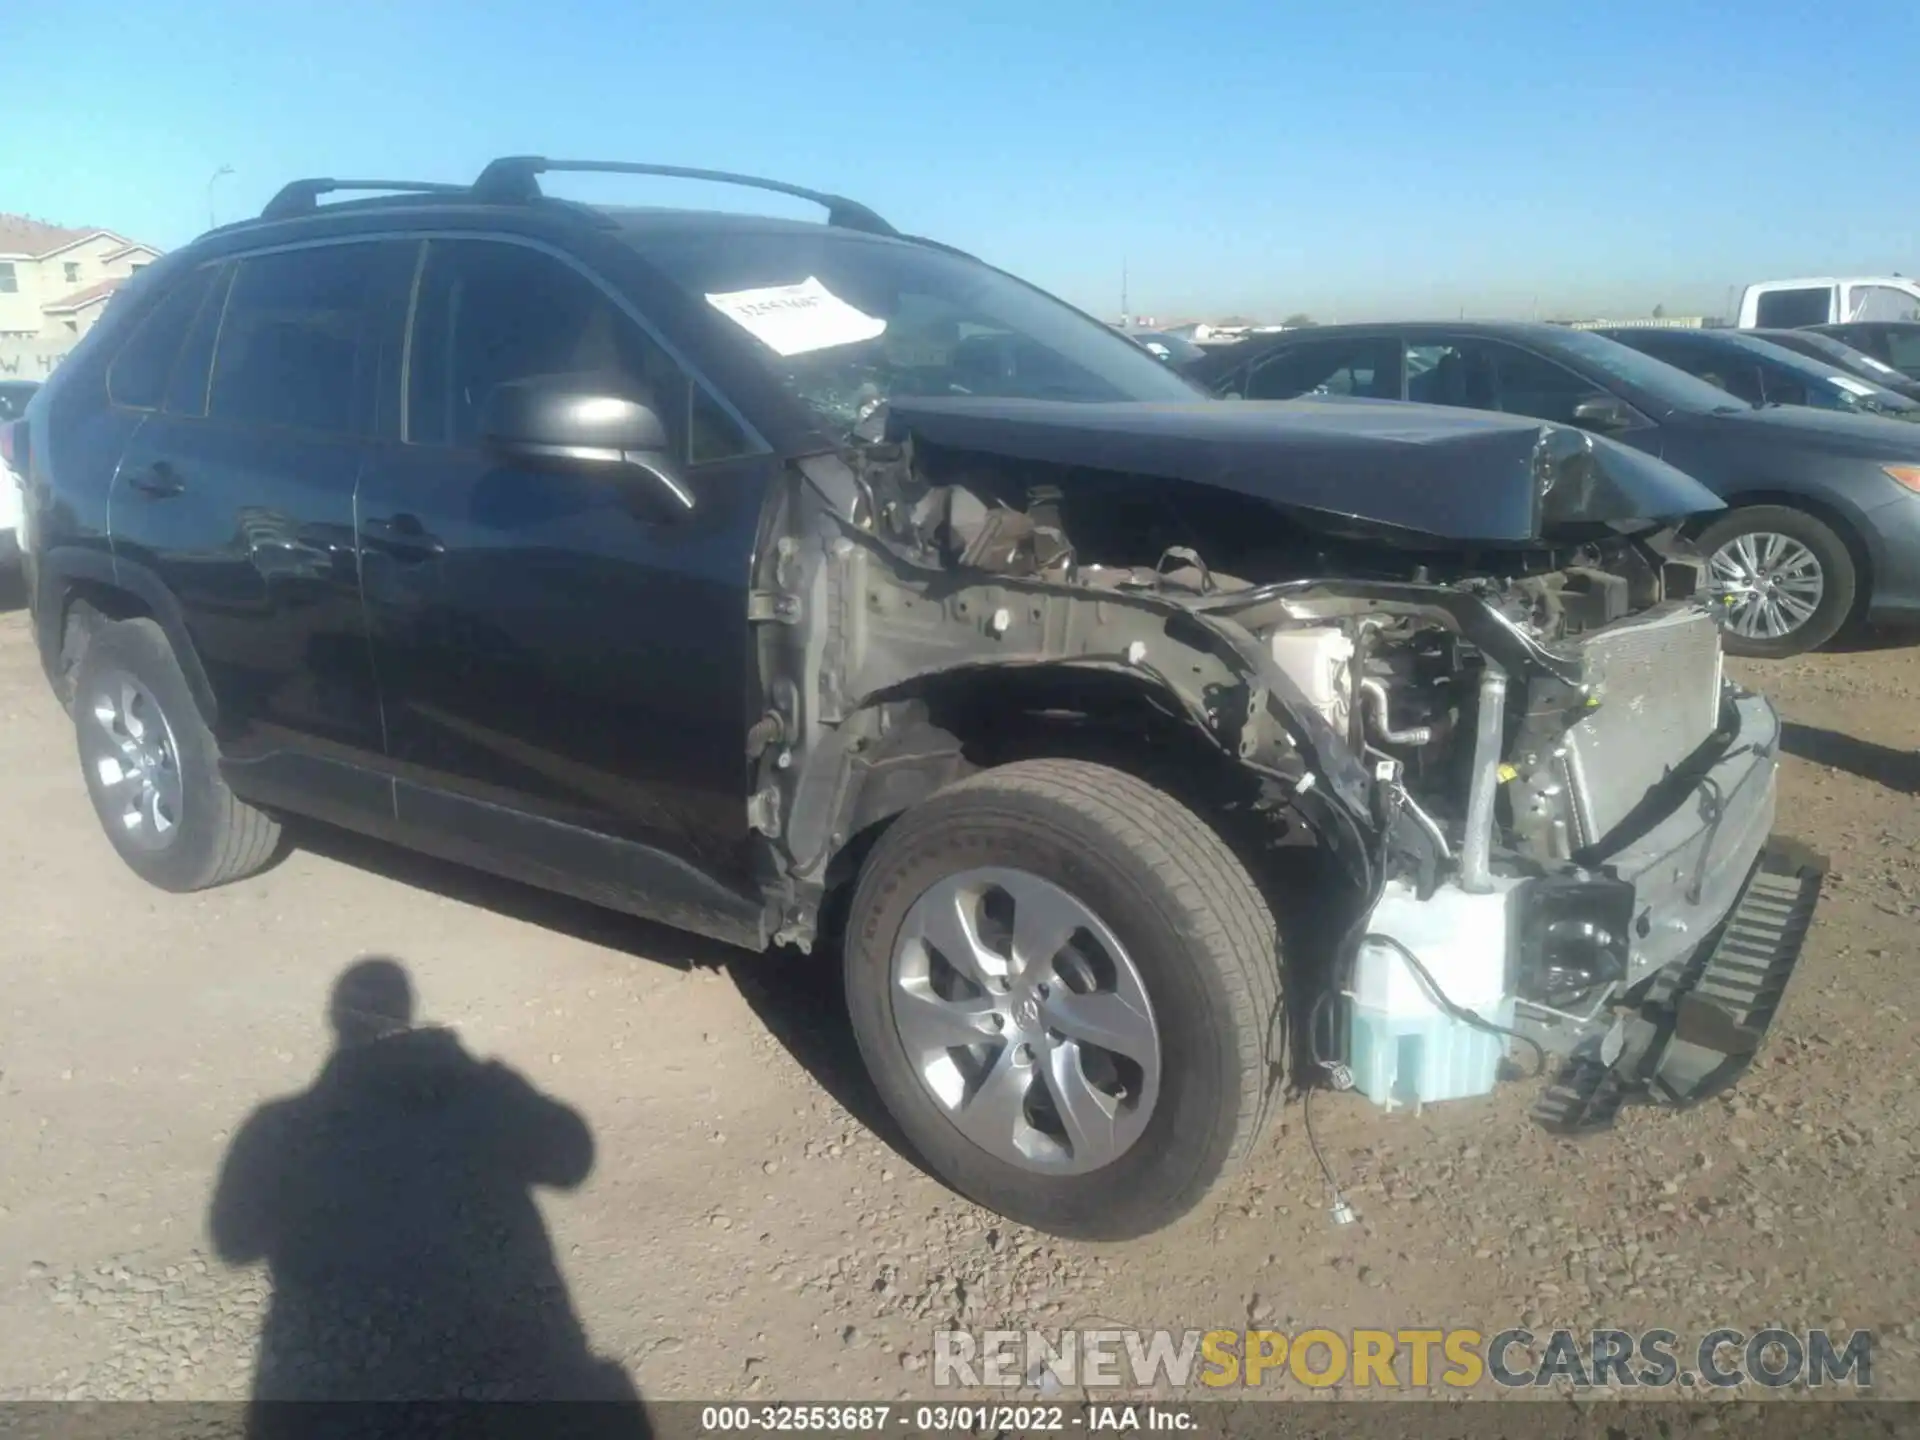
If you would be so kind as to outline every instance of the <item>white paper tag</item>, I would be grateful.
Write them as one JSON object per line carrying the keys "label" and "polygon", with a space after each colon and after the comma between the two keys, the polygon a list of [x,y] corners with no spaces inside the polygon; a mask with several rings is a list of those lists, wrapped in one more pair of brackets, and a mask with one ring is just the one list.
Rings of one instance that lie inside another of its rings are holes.
{"label": "white paper tag", "polygon": [[1871,367],[1877,372],[1889,375],[1898,375],[1900,372],[1869,355],[1862,353],[1860,357],[1861,362]]}
{"label": "white paper tag", "polygon": [[886,330],[885,320],[865,314],[833,294],[813,276],[797,284],[706,295],[708,302],[784,358],[875,338]]}
{"label": "white paper tag", "polygon": [[1869,397],[1878,393],[1875,386],[1845,376],[1829,375],[1830,382],[1847,392],[1859,397]]}

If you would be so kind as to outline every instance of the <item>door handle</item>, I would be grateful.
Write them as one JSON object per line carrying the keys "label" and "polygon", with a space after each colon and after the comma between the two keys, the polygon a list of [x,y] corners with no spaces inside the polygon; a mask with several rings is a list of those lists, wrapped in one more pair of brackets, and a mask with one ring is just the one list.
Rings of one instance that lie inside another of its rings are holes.
{"label": "door handle", "polygon": [[185,484],[167,461],[158,461],[150,466],[129,476],[126,481],[131,488],[152,498],[164,498],[178,495],[184,491]]}
{"label": "door handle", "polygon": [[424,559],[444,554],[445,542],[427,531],[417,516],[405,512],[390,517],[370,520],[363,524],[363,535],[366,542],[400,559]]}

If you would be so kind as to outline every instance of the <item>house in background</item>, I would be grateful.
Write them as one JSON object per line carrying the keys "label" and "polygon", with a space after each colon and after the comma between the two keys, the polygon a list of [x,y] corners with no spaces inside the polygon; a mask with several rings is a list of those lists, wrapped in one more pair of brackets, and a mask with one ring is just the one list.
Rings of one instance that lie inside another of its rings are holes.
{"label": "house in background", "polygon": [[61,349],[93,325],[117,287],[160,253],[156,248],[99,228],[69,228],[0,212],[0,342],[38,342],[36,349]]}

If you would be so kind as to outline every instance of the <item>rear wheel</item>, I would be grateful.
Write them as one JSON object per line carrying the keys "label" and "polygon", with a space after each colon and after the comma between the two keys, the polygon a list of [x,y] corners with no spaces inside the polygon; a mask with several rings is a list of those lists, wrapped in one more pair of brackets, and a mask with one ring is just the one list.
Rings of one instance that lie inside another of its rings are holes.
{"label": "rear wheel", "polygon": [[1805,512],[1781,506],[1756,506],[1734,511],[1705,528],[1696,543],[1708,560],[1710,578],[1727,597],[1725,648],[1734,654],[1780,659],[1817,648],[1833,637],[1847,620],[1856,599],[1857,575],[1854,559],[1844,540],[1828,524]]}
{"label": "rear wheel", "polygon": [[1013,1219],[1057,1235],[1122,1240],[1157,1230],[1191,1209],[1260,1136],[1276,1086],[1270,1047],[1278,1043],[1279,961],[1272,917],[1246,869],[1210,827],[1172,797],[1124,772],[1084,762],[1046,760],[1007,765],[960,781],[897,820],[868,858],[851,907],[844,960],[848,1000],[859,1045],[881,1096],[930,1169],[963,1194]]}
{"label": "rear wheel", "polygon": [[218,752],[165,635],[152,619],[136,619],[102,625],[89,640],[74,672],[72,711],[83,772],[93,806],[109,839],[123,860],[149,883],[171,891],[192,891],[242,877],[266,866],[277,848],[281,828],[270,817],[235,797],[218,772]]}

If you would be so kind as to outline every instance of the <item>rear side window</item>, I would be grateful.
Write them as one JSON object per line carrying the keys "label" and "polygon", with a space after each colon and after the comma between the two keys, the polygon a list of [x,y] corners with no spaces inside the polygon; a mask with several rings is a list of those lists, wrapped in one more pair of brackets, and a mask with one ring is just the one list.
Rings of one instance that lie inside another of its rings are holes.
{"label": "rear side window", "polygon": [[189,329],[175,363],[165,397],[164,408],[168,414],[196,418],[206,415],[211,365],[233,274],[232,267],[221,267],[214,282],[209,288]]}
{"label": "rear side window", "polygon": [[292,428],[323,433],[350,433],[354,425],[356,381],[366,303],[376,271],[378,248],[370,244],[340,244],[243,259],[232,281],[214,359],[208,413],[214,419],[241,424]]}
{"label": "rear side window", "polygon": [[1308,394],[1400,399],[1400,345],[1393,337],[1363,337],[1310,343],[1289,350],[1252,370],[1245,392],[1248,399],[1286,399]]}
{"label": "rear side window", "polygon": [[1831,286],[1765,291],[1758,299],[1756,307],[1756,324],[1761,327],[1798,328],[1802,326],[1826,323],[1831,320]]}
{"label": "rear side window", "polygon": [[161,404],[185,336],[212,282],[214,271],[209,266],[185,274],[139,322],[109,367],[107,385],[112,403],[129,408],[154,409]]}

